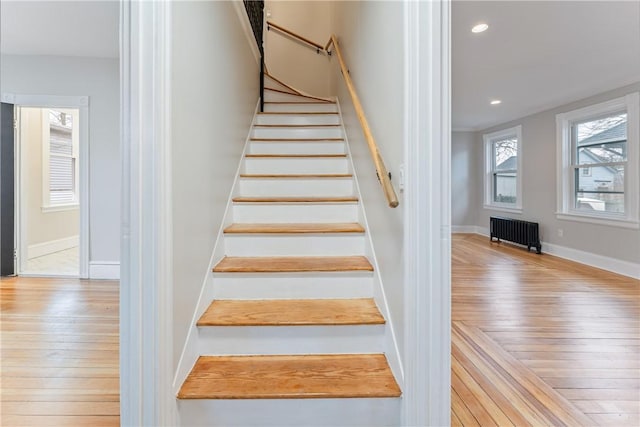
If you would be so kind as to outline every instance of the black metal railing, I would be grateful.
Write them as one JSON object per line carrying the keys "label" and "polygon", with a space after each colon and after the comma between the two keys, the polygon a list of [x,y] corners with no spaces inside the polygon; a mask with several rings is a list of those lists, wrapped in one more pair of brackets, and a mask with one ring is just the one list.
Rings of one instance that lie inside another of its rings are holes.
{"label": "black metal railing", "polygon": [[244,0],[244,3],[247,14],[249,20],[257,43],[261,58],[260,59],[260,77],[259,75],[260,83],[260,111],[264,111],[264,59],[263,36],[264,10],[264,0]]}

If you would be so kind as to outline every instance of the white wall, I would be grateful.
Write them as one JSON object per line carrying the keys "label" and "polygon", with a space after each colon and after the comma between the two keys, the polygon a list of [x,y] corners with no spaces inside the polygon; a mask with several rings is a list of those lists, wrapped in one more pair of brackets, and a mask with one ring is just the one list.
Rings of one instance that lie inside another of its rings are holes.
{"label": "white wall", "polygon": [[228,198],[259,95],[259,68],[240,25],[237,14],[230,1],[215,2],[175,2],[172,9],[173,53],[172,87],[173,203],[173,272],[174,368],[177,366],[197,303],[200,290],[206,277],[211,274],[208,268],[218,230],[222,222]]}
{"label": "white wall", "polygon": [[476,134],[472,132],[452,132],[451,145],[452,143],[451,164],[452,169],[451,186],[452,199],[451,212],[452,227],[474,226],[477,220],[478,207],[482,202],[482,184],[477,177],[482,177],[481,164],[477,160],[482,157],[482,144],[477,144]]}
{"label": "white wall", "polygon": [[[475,142],[480,149],[477,153],[476,163],[479,169],[475,179],[481,183],[483,171],[482,134],[522,124],[523,188],[523,214],[508,214],[515,218],[539,222],[543,242],[618,260],[634,263],[640,263],[640,230],[623,228],[557,219],[555,213],[557,209],[556,202],[556,114],[570,111],[583,107],[619,97],[640,90],[640,82],[563,106],[529,116],[475,133]],[[490,216],[503,213],[483,208],[481,195],[475,204],[478,213],[475,225],[488,229]],[[462,173],[458,164],[454,163],[452,173],[454,180],[456,175]],[[562,238],[558,233],[559,228],[563,230]]]}
{"label": "white wall", "polygon": [[345,124],[362,195],[362,201],[366,212],[394,328],[400,351],[404,348],[403,337],[404,296],[403,245],[403,198],[397,187],[400,167],[404,156],[404,96],[403,7],[401,2],[345,2],[331,2],[332,31],[337,35],[346,62],[374,136],[398,194],[400,205],[394,209],[388,207],[387,202],[376,176],[376,171],[343,79],[336,56],[332,56],[331,79],[332,94],[337,94],[343,110]]}
{"label": "white wall", "polygon": [[[265,60],[269,73],[280,80],[294,87],[312,95],[321,96],[327,96],[331,95],[329,88],[329,71],[330,65],[326,55],[318,53],[310,46],[291,39],[273,29],[267,32],[265,27],[264,45],[265,49]],[[270,11],[271,17],[267,19],[321,45],[325,44],[330,36],[330,2],[324,1],[292,1],[266,0],[265,5],[265,12]]]}
{"label": "white wall", "polygon": [[119,59],[13,55],[2,55],[0,59],[0,91],[4,93],[73,96],[89,96],[89,189],[90,193],[89,208],[90,238],[89,258],[91,262],[120,262],[120,197],[119,88]]}

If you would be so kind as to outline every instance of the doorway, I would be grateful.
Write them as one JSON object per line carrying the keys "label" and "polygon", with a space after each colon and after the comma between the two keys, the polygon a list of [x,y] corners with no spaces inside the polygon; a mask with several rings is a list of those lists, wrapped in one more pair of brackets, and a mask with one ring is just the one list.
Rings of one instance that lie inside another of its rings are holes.
{"label": "doorway", "polygon": [[10,100],[14,104],[15,130],[15,274],[25,276],[55,276],[88,278],[88,97],[17,95],[3,94],[3,100]]}
{"label": "doorway", "polygon": [[80,122],[79,109],[26,107],[17,107],[19,180],[18,181],[20,202],[17,206],[18,230],[18,275],[68,276],[79,277],[79,236],[80,232],[79,209],[79,128]]}

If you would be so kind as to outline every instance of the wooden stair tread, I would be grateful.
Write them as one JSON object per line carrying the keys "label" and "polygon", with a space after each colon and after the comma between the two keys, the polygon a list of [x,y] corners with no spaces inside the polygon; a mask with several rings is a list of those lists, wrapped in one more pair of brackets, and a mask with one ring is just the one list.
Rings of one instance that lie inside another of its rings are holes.
{"label": "wooden stair tread", "polygon": [[323,103],[333,103],[333,101],[326,99],[309,95],[307,95],[299,93],[294,93],[277,89],[266,87],[265,86],[264,90],[275,92],[298,97],[302,98],[315,100],[320,102]]}
{"label": "wooden stair tread", "polygon": [[258,115],[337,115],[340,113],[336,112],[258,112]]}
{"label": "wooden stair tread", "polygon": [[384,324],[385,320],[372,298],[362,299],[296,299],[274,300],[214,300],[198,321],[197,326],[292,326],[315,325],[373,325]]}
{"label": "wooden stair tread", "polygon": [[310,141],[317,142],[344,141],[344,138],[251,138],[250,141],[255,142],[275,142],[273,141],[280,142],[299,142]]}
{"label": "wooden stair tread", "polygon": [[178,394],[179,399],[277,399],[300,398],[395,398],[402,394],[383,354],[334,354],[332,355],[281,355],[259,356],[200,356]]}
{"label": "wooden stair tread", "polygon": [[304,178],[302,179],[311,178],[351,178],[354,176],[351,174],[240,174],[240,178],[274,178],[289,179],[293,179]]}
{"label": "wooden stair tread", "polygon": [[365,256],[350,256],[324,257],[320,256],[290,257],[230,257],[226,256],[213,268],[213,272],[324,272],[351,271],[373,271],[373,267]]}
{"label": "wooden stair tread", "polygon": [[344,153],[340,154],[246,154],[245,157],[248,158],[346,158],[347,154]]}
{"label": "wooden stair tread", "polygon": [[332,128],[342,126],[339,124],[256,124],[252,127],[265,128],[324,128],[328,127]]}
{"label": "wooden stair tread", "polygon": [[264,90],[268,90],[282,93],[287,94],[298,96],[300,95],[299,93],[291,91],[287,91],[270,87],[264,87]]}
{"label": "wooden stair tread", "polygon": [[335,104],[335,101],[312,102],[294,101],[265,101],[264,104]]}
{"label": "wooden stair tread", "polygon": [[279,197],[259,197],[240,196],[232,198],[233,202],[240,203],[347,203],[358,202],[358,198],[353,196],[335,197]]}
{"label": "wooden stair tread", "polygon": [[224,233],[235,234],[257,233],[266,234],[276,233],[279,234],[293,234],[316,233],[364,233],[365,229],[358,223],[235,223],[225,228]]}

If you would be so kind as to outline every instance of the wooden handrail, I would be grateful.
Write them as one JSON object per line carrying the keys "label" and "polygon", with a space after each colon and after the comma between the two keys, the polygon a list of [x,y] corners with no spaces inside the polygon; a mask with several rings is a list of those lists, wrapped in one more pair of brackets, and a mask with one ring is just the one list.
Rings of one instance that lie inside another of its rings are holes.
{"label": "wooden handrail", "polygon": [[374,162],[377,173],[385,195],[388,201],[389,206],[393,208],[397,207],[399,203],[397,196],[391,182],[390,177],[371,131],[358,96],[346,66],[340,49],[334,34],[324,49],[328,49],[330,45],[333,45],[339,61],[341,70],[347,87],[352,99],[356,113],[360,122],[364,135]]}
{"label": "wooden handrail", "polygon": [[363,133],[373,160],[383,191],[390,207],[394,208],[399,205],[397,195],[391,183],[391,179],[373,136],[359,99],[345,63],[335,35],[332,35],[324,47],[289,30],[267,20],[267,25],[304,42],[330,55],[329,49],[332,44],[337,54],[342,73],[363,131]]}
{"label": "wooden handrail", "polygon": [[284,33],[294,38],[299,40],[312,46],[318,50],[326,53],[326,49],[323,48],[323,46],[308,39],[294,32],[276,24],[270,21],[267,21],[267,28],[272,27],[279,31]]}

